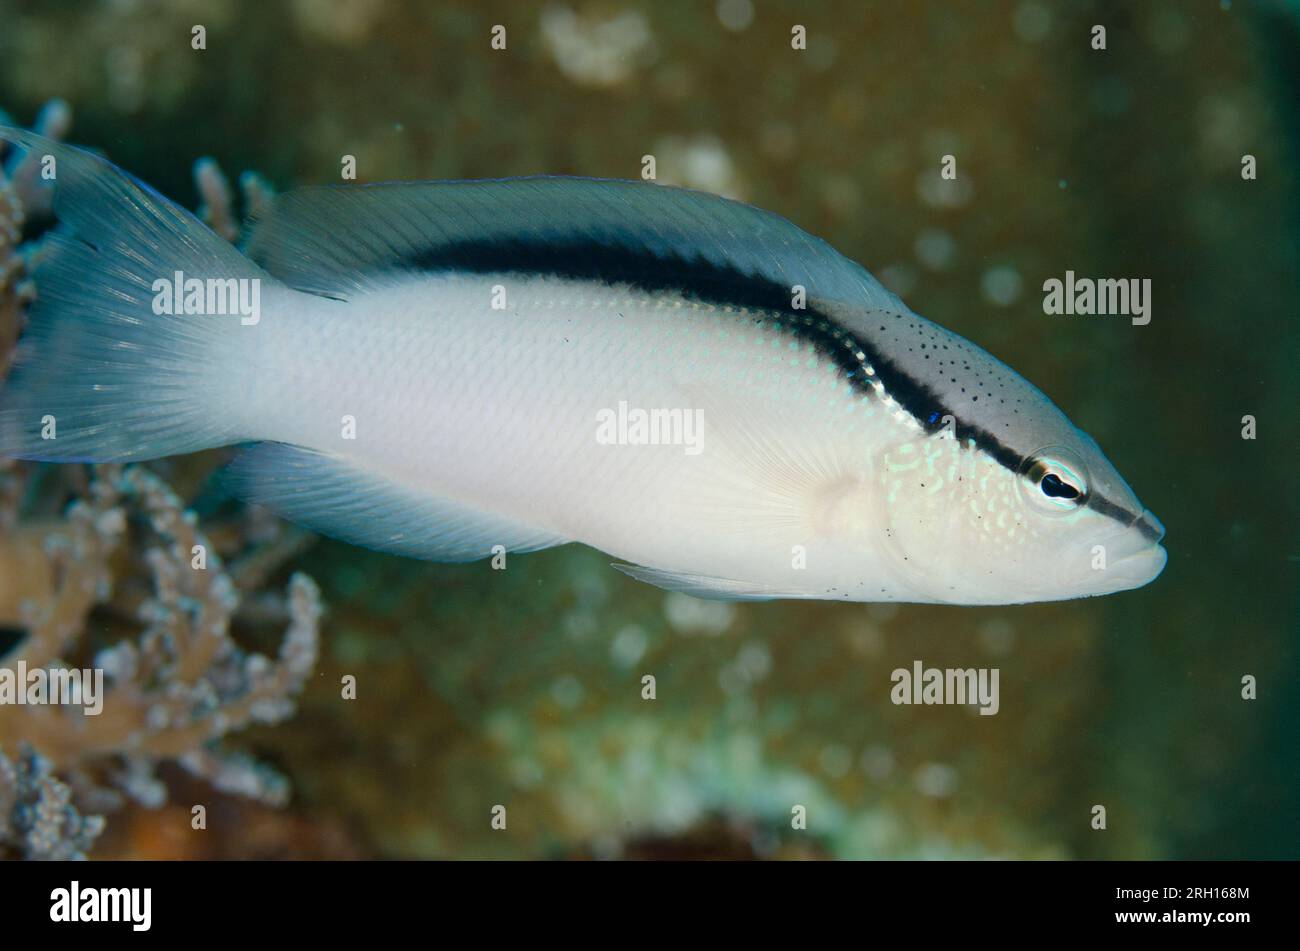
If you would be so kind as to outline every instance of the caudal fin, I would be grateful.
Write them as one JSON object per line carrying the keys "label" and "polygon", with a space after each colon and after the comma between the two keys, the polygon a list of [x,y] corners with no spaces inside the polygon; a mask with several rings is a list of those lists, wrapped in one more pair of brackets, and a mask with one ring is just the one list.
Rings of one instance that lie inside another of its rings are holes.
{"label": "caudal fin", "polygon": [[[122,461],[148,459],[221,445],[240,439],[225,405],[239,389],[228,377],[249,347],[250,327],[231,303],[245,279],[270,283],[264,272],[190,214],[102,158],[22,130],[0,127],[0,139],[30,152],[52,177],[57,227],[47,234],[31,270],[36,293],[10,378],[0,388],[0,456],[59,461]],[[177,277],[201,281],[205,302],[224,303],[223,313],[167,314]]]}

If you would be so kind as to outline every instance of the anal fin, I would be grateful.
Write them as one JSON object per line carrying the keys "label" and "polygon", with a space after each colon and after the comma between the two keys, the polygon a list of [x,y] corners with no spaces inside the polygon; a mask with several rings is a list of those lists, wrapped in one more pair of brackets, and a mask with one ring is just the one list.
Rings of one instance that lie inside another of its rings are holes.
{"label": "anal fin", "polygon": [[295,446],[264,442],[242,453],[225,472],[225,482],[237,496],[267,506],[288,519],[316,532],[371,549],[437,562],[468,562],[491,556],[496,545],[511,553],[533,551],[565,543],[566,539],[536,527],[425,493],[347,459]]}
{"label": "anal fin", "polygon": [[760,584],[712,576],[662,570],[614,562],[613,567],[635,579],[664,589],[707,600],[732,601],[757,601],[777,599],[795,599],[815,597],[804,592],[786,592]]}

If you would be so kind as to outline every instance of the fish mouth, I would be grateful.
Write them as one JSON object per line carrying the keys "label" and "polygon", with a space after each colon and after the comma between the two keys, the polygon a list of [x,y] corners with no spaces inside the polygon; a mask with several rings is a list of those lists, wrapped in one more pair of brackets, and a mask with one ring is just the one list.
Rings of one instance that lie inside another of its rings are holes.
{"label": "fish mouth", "polygon": [[1154,580],[1162,573],[1168,558],[1165,548],[1158,544],[1154,544],[1137,552],[1122,557],[1110,565],[1106,573],[1110,590],[1126,590],[1143,586]]}
{"label": "fish mouth", "polygon": [[1109,577],[1111,591],[1127,590],[1147,585],[1161,574],[1168,560],[1167,552],[1161,544],[1166,534],[1166,527],[1150,510],[1144,508],[1131,525],[1128,537],[1140,542],[1136,550],[1119,553],[1119,557],[1112,561],[1106,573]]}
{"label": "fish mouth", "polygon": [[1148,510],[1144,510],[1128,526],[1102,544],[1106,551],[1106,561],[1102,564],[1091,564],[1090,569],[1082,580],[1085,595],[1103,595],[1143,587],[1156,579],[1163,572],[1168,560],[1167,550],[1160,544],[1166,533],[1165,527],[1155,515]]}

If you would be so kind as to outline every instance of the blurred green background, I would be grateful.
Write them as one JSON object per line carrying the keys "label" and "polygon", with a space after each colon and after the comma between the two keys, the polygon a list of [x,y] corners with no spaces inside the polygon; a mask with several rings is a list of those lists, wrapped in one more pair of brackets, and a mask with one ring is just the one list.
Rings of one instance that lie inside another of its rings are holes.
{"label": "blurred green background", "polygon": [[[321,670],[291,722],[234,739],[293,779],[296,798],[283,814],[177,784],[176,807],[118,815],[93,855],[487,857],[594,856],[1300,858],[1298,463],[1300,6],[1281,2],[862,3],[682,2],[431,3],[378,0],[0,2],[0,106],[25,125],[51,96],[74,108],[73,142],[96,147],[168,196],[194,208],[193,160],[211,154],[230,174],[256,169],[278,188],[338,181],[341,156],[356,155],[360,180],[497,177],[538,172],[638,178],[643,155],[655,155],[659,180],[721,192],[779,212],[873,270],[918,312],[972,339],[1025,374],[1097,440],[1168,529],[1169,567],[1150,587],[1098,600],[989,609],[789,603],[718,605],[672,596],[619,575],[598,552],[572,547],[511,559],[509,570],[424,565],[323,541],[289,564],[317,577],[329,608]],[[889,672],[918,658],[930,666],[1001,668],[1001,713],[988,718],[961,707],[893,707]],[[1120,317],[1046,318],[1041,283],[1065,273],[1153,280],[1153,321],[1142,328]],[[206,840],[188,833],[188,801],[215,801]],[[358,677],[358,700],[338,698],[343,674]],[[942,155],[957,157],[957,182],[938,178]],[[791,805],[807,806],[808,830],[791,830]],[[641,700],[640,677],[656,675],[658,699]],[[508,830],[489,827],[496,803],[508,806]],[[1107,50],[1090,48],[1092,25],[1107,26]],[[1258,700],[1240,698],[1245,674],[1259,678]],[[1092,805],[1107,806],[1108,829],[1091,829]],[[791,49],[792,25],[807,26],[807,50]],[[1242,155],[1257,157],[1258,180],[1242,180]],[[207,50],[190,48],[192,25],[207,27]],[[1258,419],[1258,440],[1240,438],[1246,414]],[[506,27],[506,50],[490,47],[495,24]]]}

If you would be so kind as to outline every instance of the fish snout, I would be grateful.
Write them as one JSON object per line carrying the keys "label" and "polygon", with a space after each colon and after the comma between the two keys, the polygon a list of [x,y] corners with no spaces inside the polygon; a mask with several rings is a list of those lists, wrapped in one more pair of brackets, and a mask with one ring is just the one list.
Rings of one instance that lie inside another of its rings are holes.
{"label": "fish snout", "polygon": [[1153,513],[1145,509],[1127,525],[1112,522],[1113,529],[1103,534],[1081,539],[1068,558],[1062,559],[1056,573],[1056,583],[1076,596],[1092,596],[1112,593],[1144,586],[1159,576],[1167,562],[1167,551],[1159,544],[1165,535],[1165,527]]}
{"label": "fish snout", "polygon": [[1167,553],[1160,543],[1166,535],[1165,525],[1148,509],[1144,509],[1133,522],[1104,545],[1107,550],[1104,570],[1098,571],[1100,586],[1106,593],[1145,586],[1161,574],[1167,562]]}
{"label": "fish snout", "polygon": [[1136,530],[1153,545],[1159,545],[1167,533],[1164,524],[1148,509],[1144,509],[1132,527]]}

